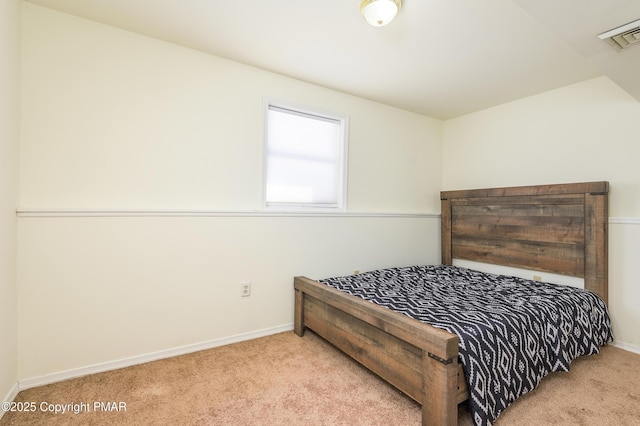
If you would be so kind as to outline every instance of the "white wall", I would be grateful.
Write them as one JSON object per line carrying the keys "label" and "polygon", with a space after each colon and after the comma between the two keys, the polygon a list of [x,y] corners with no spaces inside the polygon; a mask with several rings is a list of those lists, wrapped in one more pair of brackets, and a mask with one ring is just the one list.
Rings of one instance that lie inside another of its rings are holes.
{"label": "white wall", "polygon": [[[610,264],[610,304],[617,340],[640,347],[640,314],[635,307],[639,295],[632,269],[640,249],[640,177],[634,163],[638,156],[639,104],[607,79],[600,78],[441,123],[435,120],[26,3],[22,11],[22,110],[18,234],[18,369],[0,370],[0,380],[31,379],[109,362],[291,324],[293,312],[292,276],[303,274],[317,278],[382,267],[439,261],[439,194],[439,190],[595,180],[611,181]],[[263,97],[268,96],[350,115],[348,215],[329,217],[271,216],[251,213],[260,209],[263,130]],[[1,356],[15,363],[16,353],[3,343],[15,341],[15,304],[9,303],[0,330]],[[2,144],[0,156],[15,174],[15,144]],[[15,188],[1,191],[0,205],[14,209]],[[0,290],[15,298],[10,267]],[[252,281],[252,297],[240,298],[240,282]],[[15,261],[15,245],[10,242],[0,263]],[[13,122],[16,100],[0,118]],[[0,223],[12,233],[12,218]],[[3,131],[17,136],[17,129],[3,126]],[[16,79],[2,74],[0,85]],[[16,54],[5,48],[0,54],[11,57]],[[176,211],[168,216],[152,212]]]}
{"label": "white wall", "polygon": [[640,104],[606,77],[602,77],[447,121],[444,125],[443,172],[443,189],[456,189],[605,180],[610,182],[609,303],[616,338],[619,343],[640,347],[640,310],[637,306],[640,295],[635,266],[640,255],[640,168],[636,165],[640,154]]}
{"label": "white wall", "polygon": [[262,184],[263,98],[268,96],[350,115],[349,211],[438,212],[438,193],[423,188],[438,188],[441,179],[440,154],[441,122],[259,70],[199,52],[27,4],[25,8],[23,51],[23,125],[20,200],[22,207],[75,208],[170,208],[251,210],[260,208]]}
{"label": "white wall", "polygon": [[[111,361],[285,325],[293,322],[293,276],[303,274],[317,278],[388,266],[439,262],[439,220],[437,216],[441,183],[442,122],[194,51],[25,3],[23,10],[22,129],[20,152],[20,215],[18,221],[18,283],[19,379],[31,379]],[[263,97],[268,96],[350,115],[348,215],[329,217],[268,216],[250,213],[260,209],[263,136]],[[174,216],[110,214],[110,210],[177,210]],[[240,298],[240,282],[252,281],[252,296]],[[57,209],[80,211],[80,216],[37,214]],[[200,211],[242,211],[246,213],[190,215]]]}
{"label": "white wall", "polygon": [[19,126],[19,42],[20,0],[8,0],[0,2],[0,73],[0,401],[13,398],[17,378],[16,271],[16,218],[15,213],[17,198],[17,177]]}

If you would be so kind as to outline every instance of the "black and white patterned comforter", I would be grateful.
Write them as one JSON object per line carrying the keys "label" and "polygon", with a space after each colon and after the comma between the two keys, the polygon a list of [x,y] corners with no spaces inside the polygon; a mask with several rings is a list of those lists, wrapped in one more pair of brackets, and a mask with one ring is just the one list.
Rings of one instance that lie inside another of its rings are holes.
{"label": "black and white patterned comforter", "polygon": [[418,266],[378,270],[357,275],[320,280],[325,284],[446,330],[459,336],[459,355],[470,392],[469,404],[474,423],[478,425],[490,425],[506,407],[518,397],[534,389],[546,374],[555,371],[568,371],[571,361],[579,356],[598,353],[601,346],[613,340],[608,312],[605,304],[598,296],[586,290],[526,280],[514,277],[490,274],[458,267],[441,265],[437,266]]}

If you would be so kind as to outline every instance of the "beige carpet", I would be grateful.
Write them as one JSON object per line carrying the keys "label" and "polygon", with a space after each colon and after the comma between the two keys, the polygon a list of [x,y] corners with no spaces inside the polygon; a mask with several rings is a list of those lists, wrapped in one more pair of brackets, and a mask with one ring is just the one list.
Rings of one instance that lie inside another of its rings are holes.
{"label": "beige carpet", "polygon": [[[101,373],[20,392],[15,401],[28,403],[36,407],[36,412],[6,413],[0,421],[0,425],[261,425],[420,425],[421,408],[309,331],[302,339],[288,332],[263,338],[105,373]],[[539,388],[517,401],[500,416],[495,425],[640,425],[640,356],[612,347],[605,347],[599,355],[582,358],[574,362],[571,372],[553,374],[545,379]],[[471,421],[465,406],[460,407],[459,425],[470,425]],[[55,406],[82,411],[57,414],[41,411]]]}

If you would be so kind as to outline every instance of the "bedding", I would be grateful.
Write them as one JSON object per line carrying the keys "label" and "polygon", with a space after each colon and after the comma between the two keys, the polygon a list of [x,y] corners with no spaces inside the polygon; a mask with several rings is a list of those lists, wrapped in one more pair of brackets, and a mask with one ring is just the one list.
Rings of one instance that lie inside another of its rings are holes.
{"label": "bedding", "polygon": [[445,330],[459,336],[459,357],[469,389],[469,406],[475,425],[491,425],[503,410],[518,397],[534,389],[544,376],[554,371],[568,371],[572,360],[582,355],[597,354],[601,346],[612,341],[611,323],[605,303],[596,295],[590,291],[507,276],[490,274],[449,265],[390,268],[356,275],[319,280],[324,284]]}

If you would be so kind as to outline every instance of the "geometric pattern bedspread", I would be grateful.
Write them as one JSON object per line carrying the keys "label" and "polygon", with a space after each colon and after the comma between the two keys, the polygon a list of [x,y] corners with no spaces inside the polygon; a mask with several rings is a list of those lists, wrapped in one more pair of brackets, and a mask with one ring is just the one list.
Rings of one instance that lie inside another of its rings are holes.
{"label": "geometric pattern bedspread", "polygon": [[579,356],[598,353],[601,346],[612,341],[611,323],[605,303],[595,294],[585,290],[502,275],[496,275],[448,265],[392,268],[321,280],[325,284],[453,333],[459,337],[459,356],[470,393],[469,406],[475,425],[491,425],[503,410],[517,398],[534,389],[545,376],[554,371],[568,371],[571,361]]}

